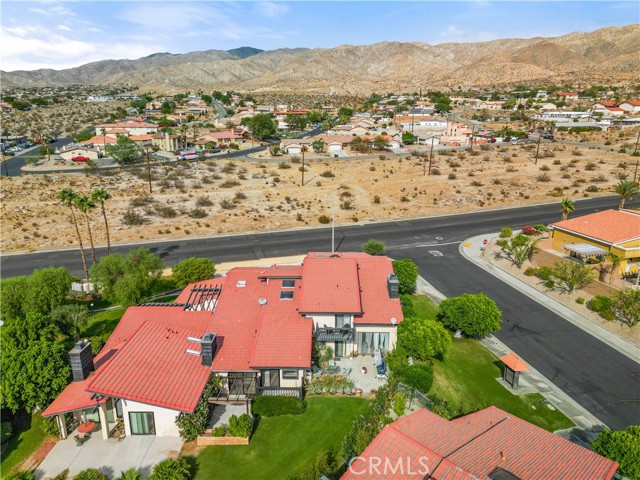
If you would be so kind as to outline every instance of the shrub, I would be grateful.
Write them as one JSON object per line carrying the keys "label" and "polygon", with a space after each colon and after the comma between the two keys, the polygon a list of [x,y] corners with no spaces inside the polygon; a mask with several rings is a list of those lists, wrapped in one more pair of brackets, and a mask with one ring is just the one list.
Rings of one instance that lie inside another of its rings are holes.
{"label": "shrub", "polygon": [[326,178],[333,178],[336,176],[329,170],[325,170],[324,172],[320,173],[320,176]]}
{"label": "shrub", "polygon": [[552,279],[550,279],[545,282],[545,287],[549,289],[554,289],[555,287],[555,281]]}
{"label": "shrub", "polygon": [[535,276],[537,273],[537,268],[532,267],[528,267],[524,272],[525,275],[528,276]]}
{"label": "shrub", "polygon": [[550,279],[553,273],[551,268],[546,266],[541,266],[543,267],[538,268],[535,274],[536,277],[544,281],[546,281]]}
{"label": "shrub", "polygon": [[211,206],[214,204],[212,200],[208,197],[206,196],[202,196],[197,198],[196,202],[196,206],[199,207],[206,207]]}
{"label": "shrub", "polygon": [[381,200],[379,195],[374,195],[373,200],[374,203],[379,205]]}
{"label": "shrub", "polygon": [[331,223],[331,218],[326,215],[322,215],[318,217],[318,219],[319,223],[323,224],[327,224]]}
{"label": "shrub", "polygon": [[434,167],[431,170],[431,174],[436,176],[441,175],[441,172],[438,168]]}
{"label": "shrub", "polygon": [[579,297],[576,299],[576,303],[582,305],[585,303],[585,298],[581,297]]}
{"label": "shrub", "polygon": [[172,270],[172,275],[178,288],[184,288],[189,284],[213,278],[215,274],[215,267],[213,262],[207,258],[203,258],[191,257],[175,265]]}
{"label": "shrub", "polygon": [[227,432],[228,436],[235,437],[239,437],[246,438],[250,436],[252,429],[252,420],[251,416],[245,413],[238,417],[236,415],[232,415],[229,420],[229,426]]}
{"label": "shrub", "polygon": [[539,235],[540,233],[537,229],[531,226],[525,225],[527,226],[523,226],[521,230],[524,235],[532,236]]}
{"label": "shrub", "polygon": [[175,218],[178,214],[178,212],[173,208],[169,206],[165,205],[155,206],[155,212],[162,218]]}
{"label": "shrub", "polygon": [[535,238],[525,235],[521,233],[509,239],[501,239],[498,244],[509,259],[520,269],[527,259],[530,259],[537,249]]}
{"label": "shrub", "polygon": [[[417,362],[412,365],[410,365],[405,361],[393,366],[392,371],[398,380],[404,384],[425,394],[430,390],[433,384],[433,368],[431,364],[422,362]],[[392,364],[390,361],[389,365],[390,369]]]}
{"label": "shrub", "polygon": [[11,437],[13,433],[13,429],[12,424],[11,422],[2,422],[0,425],[0,444],[4,444]]}
{"label": "shrub", "polygon": [[204,209],[198,208],[194,208],[196,209],[191,210],[188,214],[189,217],[199,219],[207,217],[207,213]]}
{"label": "shrub", "polygon": [[533,227],[539,232],[548,232],[548,228],[543,224],[538,224]]}
{"label": "shrub", "polygon": [[632,479],[636,479],[640,478],[640,425],[629,425],[623,430],[617,431],[603,430],[592,444],[592,447],[595,452],[619,463],[619,468],[618,472],[621,476]]}
{"label": "shrub", "polygon": [[384,255],[385,251],[385,244],[380,241],[371,239],[362,245],[361,250],[364,252],[375,256]]}
{"label": "shrub", "polygon": [[130,206],[133,207],[141,207],[149,204],[153,202],[154,201],[150,196],[146,195],[147,196],[141,196],[133,198],[130,202]]}
{"label": "shrub", "polygon": [[189,414],[184,414],[178,417],[175,422],[179,429],[179,433],[182,439],[186,441],[190,441],[194,440],[204,432],[210,421],[213,407],[207,400],[218,391],[221,385],[220,377],[217,376],[212,378],[206,386],[193,413]]}
{"label": "shrub", "polygon": [[252,414],[263,417],[270,417],[284,415],[298,415],[304,413],[306,410],[306,402],[296,397],[272,396],[258,396],[254,401],[252,405]]}
{"label": "shrub", "polygon": [[580,289],[591,283],[595,278],[595,272],[589,266],[571,261],[563,261],[555,263],[552,269],[552,278],[555,284],[559,286],[568,293],[572,292],[576,289]]}
{"label": "shrub", "polygon": [[551,180],[551,178],[549,174],[545,173],[542,174],[536,177],[536,180],[539,182],[544,182],[542,183],[550,182]]}
{"label": "shrub", "polygon": [[102,337],[96,336],[94,336],[90,338],[92,352],[94,356],[98,355],[104,346],[105,345],[105,341]]}
{"label": "shrub", "polygon": [[74,476],[74,480],[108,480],[108,477],[97,469],[93,468],[89,468],[80,472]]}
{"label": "shrub", "polygon": [[3,477],[7,480],[36,480],[35,474],[33,472],[27,471],[20,471],[15,473],[11,474],[6,477]]}
{"label": "shrub", "polygon": [[512,228],[508,227],[502,227],[500,233],[500,238],[509,238],[511,237],[513,232]]}
{"label": "shrub", "polygon": [[406,406],[406,400],[407,402],[406,396],[400,393],[398,393],[394,398],[393,409],[395,413],[398,417],[400,417],[405,414]]}
{"label": "shrub", "polygon": [[587,304],[587,308],[599,314],[603,318],[607,320],[615,320],[615,314],[612,309],[613,303],[612,299],[608,297],[599,295],[592,298]]}
{"label": "shrub", "polygon": [[236,180],[229,179],[224,182],[223,181],[220,185],[221,188],[230,188],[241,185],[240,184],[240,182]]}
{"label": "shrub", "polygon": [[212,436],[217,437],[223,437],[226,435],[228,426],[225,424],[223,424],[213,428],[212,432]]}
{"label": "shrub", "polygon": [[450,173],[448,176],[449,181],[450,180],[454,180],[457,179],[457,175],[454,173]]}
{"label": "shrub", "polygon": [[174,459],[168,458],[155,465],[153,469],[152,473],[148,478],[151,480],[187,480],[191,478],[191,475],[187,461],[183,458]]}
{"label": "shrub", "polygon": [[145,218],[140,214],[129,208],[122,216],[122,221],[125,225],[130,226],[136,226],[141,225],[145,223]]}
{"label": "shrub", "polygon": [[226,199],[224,199],[219,202],[219,203],[222,209],[228,210],[231,209],[235,208],[235,204],[232,200]]}
{"label": "shrub", "polygon": [[465,294],[461,296],[449,298],[442,301],[437,314],[437,318],[448,328],[452,330],[460,330],[465,336],[478,336],[483,337],[493,332],[500,330],[501,318],[502,314],[493,300],[481,293],[479,294]]}
{"label": "shrub", "polygon": [[403,352],[417,360],[428,361],[436,357],[443,358],[446,354],[452,343],[451,335],[442,324],[434,320],[414,317],[405,317],[398,327],[398,348]]}
{"label": "shrub", "polygon": [[633,327],[640,322],[640,290],[628,288],[618,292],[612,304],[612,311],[614,312],[617,319],[630,327]]}

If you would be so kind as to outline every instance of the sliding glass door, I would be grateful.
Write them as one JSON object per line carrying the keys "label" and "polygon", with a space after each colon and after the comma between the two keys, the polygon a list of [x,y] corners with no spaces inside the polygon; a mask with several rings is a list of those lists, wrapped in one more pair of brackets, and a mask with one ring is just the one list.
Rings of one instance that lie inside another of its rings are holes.
{"label": "sliding glass door", "polygon": [[358,332],[358,354],[368,354],[372,355],[377,348],[385,352],[389,347],[389,333],[371,332]]}
{"label": "sliding glass door", "polygon": [[131,430],[131,435],[156,435],[155,427],[154,414],[151,412],[129,412],[129,418]]}

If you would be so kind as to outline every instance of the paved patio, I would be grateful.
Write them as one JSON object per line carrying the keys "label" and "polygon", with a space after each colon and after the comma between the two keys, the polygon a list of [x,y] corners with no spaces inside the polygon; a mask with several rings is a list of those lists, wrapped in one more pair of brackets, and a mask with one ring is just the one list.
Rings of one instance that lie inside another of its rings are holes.
{"label": "paved patio", "polygon": [[224,424],[229,425],[229,420],[231,416],[235,415],[239,417],[243,414],[247,413],[247,407],[245,403],[239,403],[237,404],[219,405],[215,405],[210,423],[208,428],[212,429],[220,425]]}
{"label": "paved patio", "polygon": [[[362,389],[364,396],[369,396],[372,389],[377,390],[386,383],[386,378],[377,378],[377,371],[374,363],[374,359],[372,355],[360,355],[356,357],[346,357],[339,359],[336,363],[342,370],[344,374],[350,369],[348,375],[355,383],[355,387]],[[365,374],[362,369],[363,366],[367,369]]]}
{"label": "paved patio", "polygon": [[183,443],[179,437],[163,437],[150,435],[128,436],[121,440],[113,439],[103,440],[97,431],[92,437],[81,446],[77,446],[72,434],[66,439],[58,441],[52,450],[37,468],[35,472],[37,480],[53,478],[62,471],[68,468],[70,478],[86,468],[96,468],[111,478],[120,476],[121,472],[131,468],[136,468],[145,478],[151,473],[153,466],[168,457],[177,458]]}

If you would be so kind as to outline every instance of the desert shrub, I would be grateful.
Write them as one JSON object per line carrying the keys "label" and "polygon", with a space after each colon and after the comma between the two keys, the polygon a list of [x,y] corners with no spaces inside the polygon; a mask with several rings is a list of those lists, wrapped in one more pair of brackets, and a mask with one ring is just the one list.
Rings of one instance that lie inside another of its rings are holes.
{"label": "desert shrub", "polygon": [[521,228],[523,234],[529,236],[533,236],[540,235],[540,232],[535,228],[531,226],[527,225],[526,225]]}
{"label": "desert shrub", "polygon": [[457,179],[457,175],[453,173],[451,173],[448,175],[448,179],[450,180],[454,180]]}
{"label": "desert shrub", "polygon": [[236,166],[237,165],[233,162],[228,162],[222,167],[222,171],[225,173],[231,173],[235,170]]}
{"label": "desert shrub", "polygon": [[145,196],[141,196],[133,198],[130,202],[130,206],[133,207],[140,207],[153,203],[154,200],[149,196]]}
{"label": "desert shrub", "polygon": [[230,179],[221,183],[220,186],[222,188],[230,188],[241,185],[240,184],[240,182],[236,180]]}
{"label": "desert shrub", "polygon": [[188,217],[195,218],[199,219],[207,217],[207,212],[203,209],[199,208],[195,208],[188,213]]}
{"label": "desert shrub", "polygon": [[542,165],[540,168],[541,171],[545,171],[545,172],[550,170],[550,167],[547,165]]}
{"label": "desert shrub", "polygon": [[598,192],[599,190],[599,188],[595,185],[590,185],[584,190],[587,192],[592,192],[590,193]]}
{"label": "desert shrub", "polygon": [[122,218],[122,222],[127,226],[136,226],[141,225],[145,223],[145,219],[143,215],[131,209],[129,209],[123,213]]}
{"label": "desert shrub", "polygon": [[611,298],[604,296],[599,295],[592,298],[587,304],[587,308],[599,314],[603,318],[610,321],[615,320],[616,316],[612,308],[613,302]]}
{"label": "desert shrub", "polygon": [[322,215],[318,217],[318,219],[319,223],[323,224],[327,224],[331,222],[331,218],[326,215]]}
{"label": "desert shrub", "polygon": [[374,203],[379,205],[381,200],[379,195],[374,195],[373,200]]}
{"label": "desert shrub", "polygon": [[324,172],[320,173],[320,176],[326,178],[333,178],[336,176],[329,170],[325,170]]}
{"label": "desert shrub", "polygon": [[582,305],[585,303],[585,298],[581,297],[579,297],[576,299],[576,303]]}
{"label": "desert shrub", "polygon": [[227,432],[228,436],[235,437],[239,437],[246,438],[250,436],[252,429],[252,420],[251,416],[245,413],[237,417],[236,415],[232,415],[229,420],[229,426]]}
{"label": "desert shrub", "polygon": [[537,272],[537,268],[532,267],[528,267],[524,272],[525,275],[528,276],[535,276]]}
{"label": "desert shrub", "polygon": [[235,208],[235,204],[232,200],[226,199],[224,199],[220,201],[219,204],[223,209],[227,210]]}
{"label": "desert shrub", "polygon": [[242,200],[246,199],[247,197],[247,195],[243,192],[239,191],[235,193],[233,201],[236,203],[238,203]]}
{"label": "desert shrub", "polygon": [[533,227],[539,232],[548,232],[548,228],[543,224],[538,224]]}
{"label": "desert shrub", "polygon": [[431,169],[431,174],[437,176],[437,175],[441,175],[441,171],[437,168],[435,168],[435,167]]}
{"label": "desert shrub", "polygon": [[513,232],[512,228],[508,227],[502,227],[500,233],[500,238],[509,238],[512,236]]}
{"label": "desert shrub", "polygon": [[585,170],[590,171],[592,171],[596,169],[597,167],[597,165],[593,162],[589,162],[584,166]]}
{"label": "desert shrub", "polygon": [[178,214],[178,213],[174,208],[167,205],[160,205],[155,207],[155,212],[162,218],[175,218]]}
{"label": "desert shrub", "polygon": [[535,274],[535,276],[541,280],[545,281],[549,280],[552,276],[552,268],[545,266],[541,266],[543,267],[538,268]]}
{"label": "desert shrub", "polygon": [[278,168],[281,169],[290,169],[291,167],[291,165],[289,163],[285,162],[281,162],[278,164]]}
{"label": "desert shrub", "polygon": [[552,181],[551,180],[551,178],[549,174],[545,173],[542,174],[536,177],[536,181],[544,183]]}
{"label": "desert shrub", "polygon": [[208,207],[213,205],[214,203],[213,202],[209,197],[205,196],[201,196],[197,198],[196,202],[196,206],[199,207]]}
{"label": "desert shrub", "polygon": [[80,472],[74,476],[74,480],[108,480],[108,477],[97,469],[93,468],[89,468]]}
{"label": "desert shrub", "polygon": [[546,280],[544,284],[546,288],[550,289],[554,289],[555,287],[555,281],[552,279]]}
{"label": "desert shrub", "polygon": [[304,413],[306,410],[306,402],[296,397],[272,396],[257,396],[252,405],[252,414],[264,417],[270,417],[284,415],[298,415]]}

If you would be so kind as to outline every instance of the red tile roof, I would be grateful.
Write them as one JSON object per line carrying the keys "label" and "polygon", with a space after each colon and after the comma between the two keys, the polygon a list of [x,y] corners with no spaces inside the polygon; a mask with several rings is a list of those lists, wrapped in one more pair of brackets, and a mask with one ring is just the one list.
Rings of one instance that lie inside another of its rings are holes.
{"label": "red tile roof", "polygon": [[640,237],[640,211],[622,210],[607,210],[567,220],[552,224],[551,227],[571,232],[610,244],[616,244]]}
{"label": "red tile roof", "polygon": [[[88,385],[92,380],[92,376],[83,381],[73,382],[66,387],[61,393],[42,413],[43,418],[59,414],[96,406],[97,404],[96,400],[92,400],[91,397],[93,394],[86,391]],[[98,403],[106,403],[106,398]]]}
{"label": "red tile roof", "polygon": [[402,308],[399,298],[393,299],[389,297],[387,283],[388,276],[394,273],[391,259],[385,256],[367,256],[357,259],[360,269],[360,286],[362,291],[361,295],[363,312],[361,316],[355,316],[354,321],[355,325],[362,324],[384,324],[388,325],[393,323],[390,319],[395,318],[398,325],[403,319]]}
{"label": "red tile roof", "polygon": [[326,258],[308,257],[304,260],[303,271],[303,281],[302,296],[299,307],[301,313],[362,313],[362,308],[360,298],[360,285],[358,275],[358,265],[355,259],[336,256],[330,256]]}
{"label": "red tile roof", "polygon": [[499,358],[507,367],[516,372],[524,372],[529,371],[529,368],[525,362],[513,353],[510,353]]}
{"label": "red tile roof", "polygon": [[602,101],[598,103],[606,107],[615,107],[619,104],[617,102],[613,101]]}
{"label": "red tile roof", "polygon": [[88,391],[191,413],[194,409],[211,374],[210,368],[202,365],[201,357],[187,353],[187,349],[200,351],[200,343],[188,341],[187,337],[201,337],[205,333],[203,329],[191,330],[178,325],[169,326],[151,322],[146,322],[112,360],[93,376],[87,388]]}
{"label": "red tile roof", "polygon": [[104,136],[102,135],[98,136],[96,135],[85,141],[80,142],[80,144],[85,145],[98,145],[113,144],[117,143],[117,139],[113,137],[109,136]]}
{"label": "red tile roof", "polygon": [[630,101],[622,102],[628,104],[635,106],[640,106],[640,100],[633,100],[631,101]]}
{"label": "red tile roof", "polygon": [[273,265],[265,269],[259,274],[259,278],[302,278],[302,273],[303,269],[302,265]]}
{"label": "red tile roof", "polygon": [[96,126],[96,128],[158,128],[157,124],[148,123],[143,121],[122,121],[115,123],[101,124]]}
{"label": "red tile roof", "polygon": [[523,480],[555,479],[594,480],[609,480],[616,471],[618,464],[599,455],[492,406],[449,422],[424,408],[385,427],[367,448],[342,478],[356,480],[422,478],[405,474],[393,474],[388,470],[368,471],[367,459],[378,457],[382,461],[381,465],[396,465],[400,459],[406,465],[408,459],[413,459],[415,468],[419,468],[419,457],[425,457],[431,480],[487,478],[496,468],[501,468]]}

